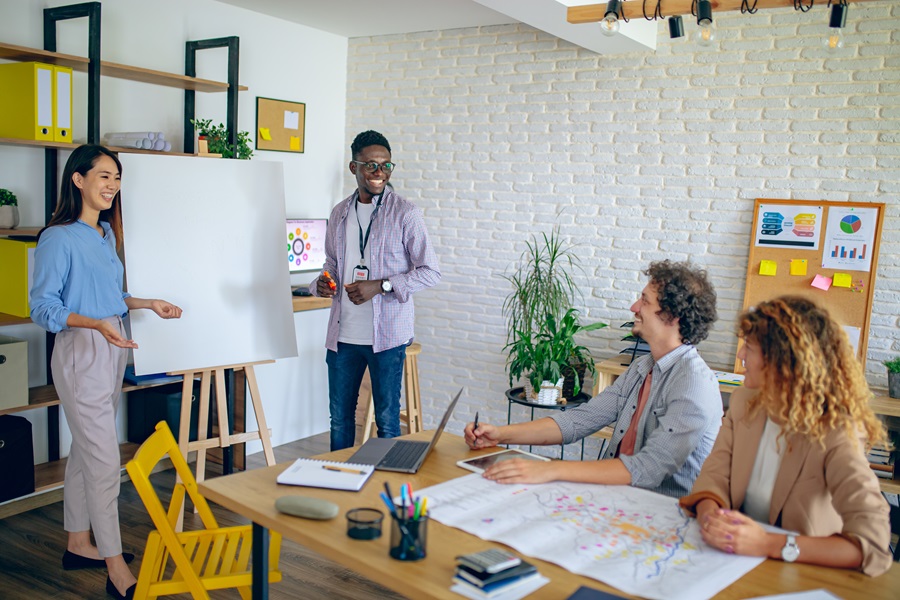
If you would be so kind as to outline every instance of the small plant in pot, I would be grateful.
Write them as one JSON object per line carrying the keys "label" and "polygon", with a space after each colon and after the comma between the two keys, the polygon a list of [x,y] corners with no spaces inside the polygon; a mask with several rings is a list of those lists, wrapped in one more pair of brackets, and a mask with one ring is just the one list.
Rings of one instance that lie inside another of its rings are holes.
{"label": "small plant in pot", "polygon": [[17,198],[14,193],[7,189],[0,189],[0,229],[15,229],[19,223],[18,203]]}
{"label": "small plant in pot", "polygon": [[206,139],[209,154],[221,154],[223,158],[251,159],[253,152],[250,145],[249,131],[238,132],[236,145],[231,145],[228,141],[228,130],[223,124],[213,125],[210,119],[191,119],[191,123],[196,129],[198,136]]}
{"label": "small plant in pot", "polygon": [[[561,393],[562,398],[571,399],[579,394],[586,373],[595,374],[595,369],[589,349],[575,341],[575,335],[580,332],[592,331],[605,327],[604,323],[595,323],[583,326],[578,323],[578,311],[570,308],[559,322],[552,314],[547,314],[542,330],[534,336],[523,333],[504,348],[509,354],[508,367],[510,386],[518,379],[525,376],[533,391],[539,390],[548,381],[554,384],[560,379],[564,381]],[[529,394],[526,390],[527,400],[532,400],[535,393]]]}
{"label": "small plant in pot", "polygon": [[883,362],[888,371],[889,395],[891,398],[900,399],[900,356]]}

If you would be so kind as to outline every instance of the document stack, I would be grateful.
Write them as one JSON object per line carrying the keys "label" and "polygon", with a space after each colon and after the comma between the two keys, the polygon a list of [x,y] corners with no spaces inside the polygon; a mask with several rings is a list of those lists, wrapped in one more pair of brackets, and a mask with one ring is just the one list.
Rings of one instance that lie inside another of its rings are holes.
{"label": "document stack", "polygon": [[537,572],[535,566],[506,551],[498,549],[492,549],[481,552],[458,556],[457,570],[453,581],[454,585],[451,590],[469,598],[478,599],[503,600],[523,597],[548,581]]}

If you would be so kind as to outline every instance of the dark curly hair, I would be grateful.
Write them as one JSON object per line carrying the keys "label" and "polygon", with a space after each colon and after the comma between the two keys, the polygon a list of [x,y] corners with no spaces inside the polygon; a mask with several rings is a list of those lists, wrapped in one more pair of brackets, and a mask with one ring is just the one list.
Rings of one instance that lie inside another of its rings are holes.
{"label": "dark curly hair", "polygon": [[387,139],[381,134],[373,130],[369,130],[358,134],[353,141],[350,147],[353,159],[356,159],[361,151],[368,146],[379,145],[385,147],[391,153],[391,148]]}
{"label": "dark curly hair", "polygon": [[679,318],[679,331],[683,343],[698,344],[708,336],[709,330],[718,317],[716,307],[716,292],[707,277],[706,271],[694,266],[688,262],[675,262],[667,260],[653,262],[644,272],[658,291],[658,299],[661,309],[657,314],[667,323]]}

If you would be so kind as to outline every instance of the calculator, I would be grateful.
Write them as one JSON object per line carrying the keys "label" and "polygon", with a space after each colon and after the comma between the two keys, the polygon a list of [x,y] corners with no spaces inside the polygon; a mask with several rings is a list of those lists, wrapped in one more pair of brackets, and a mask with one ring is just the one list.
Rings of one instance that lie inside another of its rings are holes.
{"label": "calculator", "polygon": [[493,573],[497,573],[516,566],[521,563],[521,559],[515,555],[509,552],[499,549],[493,548],[484,551],[457,556],[458,562],[479,572]]}

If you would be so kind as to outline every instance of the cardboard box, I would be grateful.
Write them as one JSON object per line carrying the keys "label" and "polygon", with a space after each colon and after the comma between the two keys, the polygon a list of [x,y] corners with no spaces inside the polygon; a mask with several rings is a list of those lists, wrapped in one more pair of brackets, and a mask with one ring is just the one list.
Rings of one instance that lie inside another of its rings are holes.
{"label": "cardboard box", "polygon": [[7,409],[27,406],[29,401],[28,382],[27,349],[27,341],[7,336],[0,335],[0,409]]}
{"label": "cardboard box", "polygon": [[26,318],[30,317],[29,294],[33,279],[34,250],[37,242],[0,238],[0,284],[0,313]]}

